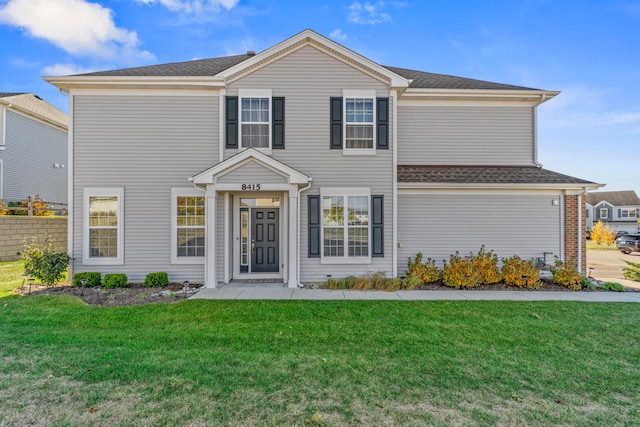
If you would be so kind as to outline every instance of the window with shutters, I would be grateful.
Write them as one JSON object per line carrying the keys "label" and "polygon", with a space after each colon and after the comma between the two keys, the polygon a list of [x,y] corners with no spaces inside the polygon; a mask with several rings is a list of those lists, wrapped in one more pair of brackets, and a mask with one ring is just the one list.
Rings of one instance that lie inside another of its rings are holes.
{"label": "window with shutters", "polygon": [[240,148],[261,148],[266,149],[271,148],[271,107],[271,90],[239,90],[240,125],[239,130]]}
{"label": "window with shutters", "polygon": [[343,90],[344,132],[344,149],[349,150],[373,150],[375,146],[375,91],[357,91]]}
{"label": "window with shutters", "polygon": [[322,223],[321,230],[321,259],[329,262],[338,261],[353,262],[354,258],[370,262],[371,255],[370,246],[370,205],[371,197],[369,188],[354,188],[352,189],[322,189],[320,198]]}
{"label": "window with shutters", "polygon": [[628,218],[635,219],[636,217],[636,209],[623,208],[621,209],[620,210],[620,218]]}

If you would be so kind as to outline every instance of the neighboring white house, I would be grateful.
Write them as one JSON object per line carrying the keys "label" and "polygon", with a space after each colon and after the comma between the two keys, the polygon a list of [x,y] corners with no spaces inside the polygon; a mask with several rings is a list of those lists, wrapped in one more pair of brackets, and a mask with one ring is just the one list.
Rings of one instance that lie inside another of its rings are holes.
{"label": "neighboring white house", "polygon": [[67,115],[32,93],[0,93],[0,199],[11,201],[25,200],[29,196],[38,196],[47,201],[66,203],[68,194],[68,174],[65,168],[68,158],[68,120]]}
{"label": "neighboring white house", "polygon": [[589,193],[586,198],[586,207],[587,229],[590,230],[597,221],[601,221],[615,231],[625,231],[629,233],[636,233],[640,232],[640,225],[637,220],[640,219],[640,199],[632,189],[627,191],[620,191],[598,192]]}
{"label": "neighboring white house", "polygon": [[546,253],[565,259],[575,258],[584,271],[584,193],[602,185],[543,169],[537,159],[536,107],[559,93],[380,65],[308,29],[262,52],[241,55],[45,79],[69,94],[71,115],[71,193],[69,245],[73,271],[124,272],[133,280],[142,280],[147,272],[166,271],[173,281],[198,280],[210,287],[236,279],[278,279],[292,287],[333,277],[383,272],[390,276],[404,276],[408,258],[418,253],[441,260],[456,252],[477,251],[481,245],[503,257],[515,255],[536,259]]}

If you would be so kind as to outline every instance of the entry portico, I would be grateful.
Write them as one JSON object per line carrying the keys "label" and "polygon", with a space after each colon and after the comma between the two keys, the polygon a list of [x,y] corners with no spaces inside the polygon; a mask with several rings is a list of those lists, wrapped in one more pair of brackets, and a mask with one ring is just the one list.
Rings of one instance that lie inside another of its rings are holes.
{"label": "entry portico", "polygon": [[206,203],[205,286],[214,288],[220,280],[226,284],[233,278],[279,278],[291,288],[297,287],[299,278],[299,194],[310,186],[312,178],[253,148],[248,148],[190,178],[196,186],[205,192]]}

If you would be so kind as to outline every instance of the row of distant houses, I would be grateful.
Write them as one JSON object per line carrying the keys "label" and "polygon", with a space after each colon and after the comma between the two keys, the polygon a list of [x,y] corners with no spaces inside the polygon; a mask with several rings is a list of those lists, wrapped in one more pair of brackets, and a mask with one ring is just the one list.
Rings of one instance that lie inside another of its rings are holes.
{"label": "row of distant houses", "polygon": [[637,222],[640,217],[640,199],[635,191],[628,191],[594,192],[586,195],[586,212],[587,230],[591,229],[596,222],[601,221],[615,231],[622,231],[633,234],[640,233],[640,223]]}
{"label": "row of distant houses", "polygon": [[305,30],[261,52],[44,79],[69,95],[71,120],[33,94],[0,93],[0,198],[9,199],[38,194],[44,199],[69,202],[68,250],[73,260],[71,270],[126,273],[131,280],[141,280],[148,271],[166,271],[172,281],[197,280],[212,288],[232,280],[277,279],[290,287],[337,277],[382,272],[392,277],[403,276],[408,258],[419,252],[441,261],[453,253],[475,251],[483,245],[501,257],[539,258],[551,254],[565,260],[576,259],[580,270],[586,271],[585,231],[599,218],[630,229],[640,206],[637,199],[589,194],[604,185],[541,168],[537,155],[537,106],[554,98],[558,92],[381,65],[313,31]]}

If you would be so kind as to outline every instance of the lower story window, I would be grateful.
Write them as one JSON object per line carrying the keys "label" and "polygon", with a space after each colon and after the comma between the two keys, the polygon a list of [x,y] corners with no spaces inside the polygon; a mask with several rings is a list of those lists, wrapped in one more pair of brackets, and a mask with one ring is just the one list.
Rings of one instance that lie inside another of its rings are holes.
{"label": "lower story window", "polygon": [[203,263],[205,254],[205,224],[206,220],[205,211],[205,198],[202,191],[194,189],[172,189],[172,221],[173,225],[172,238],[172,261],[175,263]]}
{"label": "lower story window", "polygon": [[123,226],[122,207],[124,190],[120,188],[86,188],[84,192],[85,221],[83,262],[87,264],[123,264],[123,241],[122,232]]}
{"label": "lower story window", "polygon": [[340,257],[344,258],[355,257],[369,257],[369,213],[370,199],[369,195],[329,194],[322,194],[323,257]]}

